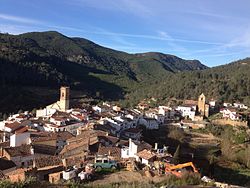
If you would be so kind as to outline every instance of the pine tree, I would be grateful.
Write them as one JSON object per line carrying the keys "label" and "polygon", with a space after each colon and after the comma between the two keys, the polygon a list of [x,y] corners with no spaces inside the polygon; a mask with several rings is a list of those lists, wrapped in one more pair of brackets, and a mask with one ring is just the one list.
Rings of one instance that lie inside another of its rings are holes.
{"label": "pine tree", "polygon": [[180,145],[177,146],[179,147],[177,147],[173,157],[173,160],[174,164],[178,164],[180,161],[179,162],[180,156]]}
{"label": "pine tree", "polygon": [[6,113],[4,114],[3,115],[3,120],[6,120],[8,117]]}

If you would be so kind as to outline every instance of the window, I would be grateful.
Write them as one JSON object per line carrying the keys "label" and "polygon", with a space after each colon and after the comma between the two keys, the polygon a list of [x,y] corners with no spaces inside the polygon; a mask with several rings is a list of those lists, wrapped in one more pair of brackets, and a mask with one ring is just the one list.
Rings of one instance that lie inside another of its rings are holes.
{"label": "window", "polygon": [[103,163],[108,163],[108,160],[103,160]]}

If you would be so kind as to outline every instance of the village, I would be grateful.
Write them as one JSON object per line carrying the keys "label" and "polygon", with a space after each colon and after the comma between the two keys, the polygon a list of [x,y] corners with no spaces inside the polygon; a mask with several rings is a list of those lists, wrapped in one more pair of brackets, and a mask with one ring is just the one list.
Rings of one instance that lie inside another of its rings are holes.
{"label": "village", "polygon": [[[27,111],[9,116],[7,119],[0,122],[0,178],[8,180],[12,182],[24,181],[30,177],[35,177],[40,181],[45,181],[55,184],[70,181],[77,181],[82,183],[99,181],[101,172],[108,172],[112,174],[121,173],[132,173],[138,171],[142,172],[145,178],[164,177],[170,175],[181,177],[187,172],[198,174],[203,182],[208,183],[212,181],[212,177],[204,176],[200,170],[201,166],[193,160],[194,154],[189,151],[191,157],[187,160],[178,160],[176,154],[179,149],[166,141],[164,136],[161,140],[160,136],[165,134],[165,129],[177,129],[190,134],[190,130],[198,130],[203,129],[210,123],[227,126],[239,126],[248,129],[250,114],[246,105],[238,102],[232,103],[222,103],[218,104],[216,100],[208,100],[204,94],[197,96],[198,100],[184,100],[176,106],[171,105],[162,105],[151,108],[146,100],[141,101],[135,108],[124,109],[117,104],[105,102],[101,104],[91,105],[87,105],[81,108],[71,105],[70,92],[70,87],[60,87],[60,99],[56,102],[43,108],[38,110],[33,114]],[[197,138],[198,145],[203,142],[207,145],[210,140],[215,145],[217,144],[216,139],[212,138],[206,141],[206,138]]]}

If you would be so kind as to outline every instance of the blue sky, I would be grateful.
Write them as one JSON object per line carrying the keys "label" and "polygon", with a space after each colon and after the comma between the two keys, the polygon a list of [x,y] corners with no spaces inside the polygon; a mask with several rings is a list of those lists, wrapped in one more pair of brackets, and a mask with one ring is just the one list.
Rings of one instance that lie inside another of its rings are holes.
{"label": "blue sky", "polygon": [[189,59],[197,59],[209,66],[214,66],[223,64],[250,56],[250,0],[139,0],[0,0],[0,32],[6,32],[14,34],[35,31],[39,31],[56,30],[68,36],[76,36],[86,38],[104,46],[132,53],[154,51],[176,55],[182,58]]}

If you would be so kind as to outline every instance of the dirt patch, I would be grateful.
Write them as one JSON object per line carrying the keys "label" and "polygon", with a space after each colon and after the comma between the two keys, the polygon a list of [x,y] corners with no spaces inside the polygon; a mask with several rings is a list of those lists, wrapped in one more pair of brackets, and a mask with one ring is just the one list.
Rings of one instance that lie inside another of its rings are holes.
{"label": "dirt patch", "polygon": [[90,184],[93,185],[101,185],[113,183],[119,183],[124,182],[131,183],[135,182],[148,183],[154,181],[152,182],[158,183],[156,182],[161,182],[166,176],[164,175],[160,177],[160,176],[149,177],[145,176],[144,172],[135,172],[125,171],[121,171],[114,173],[106,175],[105,175],[99,179]]}

